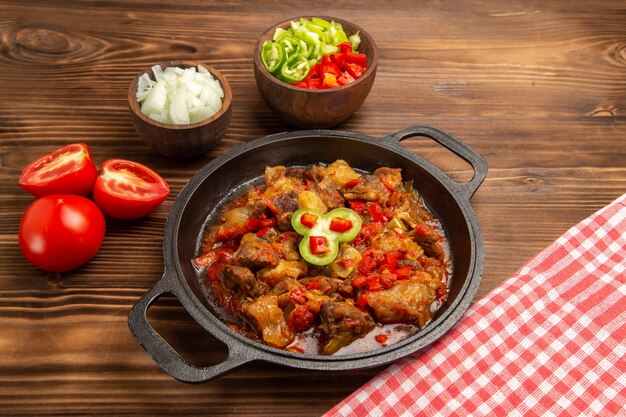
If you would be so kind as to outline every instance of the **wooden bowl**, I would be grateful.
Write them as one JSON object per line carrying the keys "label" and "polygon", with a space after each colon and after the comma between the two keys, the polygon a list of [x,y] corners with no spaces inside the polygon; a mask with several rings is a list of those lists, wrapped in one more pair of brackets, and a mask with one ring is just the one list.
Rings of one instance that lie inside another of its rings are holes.
{"label": "wooden bowl", "polygon": [[230,122],[231,116],[232,91],[226,78],[216,69],[208,65],[193,61],[169,61],[169,62],[156,63],[163,68],[170,66],[185,68],[196,67],[200,64],[210,72],[220,83],[224,92],[224,96],[222,100],[223,106],[216,114],[209,118],[199,122],[185,125],[179,125],[162,123],[152,119],[142,112],[140,104],[136,100],[137,85],[140,76],[146,72],[154,81],[154,75],[151,67],[139,73],[132,82],[128,91],[128,99],[132,121],[139,136],[160,153],[169,157],[190,157],[204,154],[217,145],[226,132]]}
{"label": "wooden bowl", "polygon": [[340,19],[323,16],[317,16],[327,20],[341,23],[348,37],[359,31],[361,42],[358,51],[367,55],[367,70],[361,77],[353,82],[340,87],[322,90],[313,90],[293,86],[276,78],[266,69],[261,60],[260,53],[263,43],[272,39],[275,30],[278,26],[286,30],[290,25],[290,21],[299,20],[299,17],[287,20],[275,25],[260,37],[254,48],[254,70],[257,87],[262,97],[275,114],[290,124],[304,128],[327,128],[338,124],[352,116],[361,105],[369,93],[374,82],[378,62],[377,47],[372,37],[365,31],[353,23]]}

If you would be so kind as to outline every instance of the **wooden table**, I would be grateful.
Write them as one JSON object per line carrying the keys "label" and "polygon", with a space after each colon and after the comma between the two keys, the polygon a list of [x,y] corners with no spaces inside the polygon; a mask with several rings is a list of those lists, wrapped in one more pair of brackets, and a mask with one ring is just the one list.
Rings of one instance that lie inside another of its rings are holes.
{"label": "wooden table", "polygon": [[[273,23],[305,13],[330,15],[354,21],[372,34],[381,50],[376,84],[358,113],[337,128],[378,137],[413,124],[432,124],[456,136],[484,155],[491,166],[487,179],[472,200],[485,238],[486,257],[479,299],[518,269],[525,261],[579,221],[626,191],[626,2],[500,2],[478,1],[432,2],[352,0],[342,2],[246,1],[28,1],[0,1],[0,386],[0,415],[220,415],[313,416],[321,414],[382,370],[321,373],[253,363],[209,383],[192,386],[175,381],[158,368],[133,339],[126,325],[129,308],[161,277],[163,224],[178,192],[198,169],[229,149],[265,135],[294,129],[275,118],[258,94],[253,77],[251,52],[257,37]],[[28,264],[18,248],[17,235],[21,213],[34,200],[17,185],[20,172],[29,161],[62,145],[82,141],[89,145],[98,164],[114,156],[134,160],[152,166],[170,183],[173,193],[158,211],[137,222],[108,221],[104,246],[93,260],[71,273],[47,274]],[[206,156],[186,161],[169,160],[156,154],[136,136],[127,110],[126,91],[133,75],[153,62],[173,59],[199,60],[215,66],[229,78],[234,94],[232,124],[220,145]],[[150,318],[159,331],[192,363],[205,364],[215,360],[225,349],[197,326],[175,300],[167,297],[150,310]],[[464,182],[471,174],[468,165],[429,140],[411,139],[405,146],[437,164],[454,179]]]}

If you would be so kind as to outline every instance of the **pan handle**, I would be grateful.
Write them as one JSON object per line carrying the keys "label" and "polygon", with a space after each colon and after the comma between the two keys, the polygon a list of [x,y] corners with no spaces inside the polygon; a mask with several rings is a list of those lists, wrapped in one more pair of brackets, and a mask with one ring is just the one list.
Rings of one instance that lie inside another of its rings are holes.
{"label": "pan handle", "polygon": [[434,140],[469,163],[473,167],[474,175],[470,181],[462,184],[457,183],[453,181],[457,190],[469,200],[474,194],[486,177],[488,170],[488,166],[486,160],[477,152],[464,143],[449,134],[434,127],[426,125],[414,125],[393,133],[385,137],[393,142],[397,145],[402,141],[411,137],[418,136],[426,136]]}
{"label": "pan handle", "polygon": [[205,382],[241,365],[250,361],[236,345],[228,346],[228,357],[221,363],[205,367],[196,367],[185,362],[180,356],[154,329],[147,320],[147,312],[150,306],[164,293],[169,293],[178,297],[170,283],[170,279],[165,271],[163,278],[148,291],[133,307],[129,315],[128,324],[131,332],[145,351],[151,356],[160,367],[173,377],[183,382],[194,383]]}

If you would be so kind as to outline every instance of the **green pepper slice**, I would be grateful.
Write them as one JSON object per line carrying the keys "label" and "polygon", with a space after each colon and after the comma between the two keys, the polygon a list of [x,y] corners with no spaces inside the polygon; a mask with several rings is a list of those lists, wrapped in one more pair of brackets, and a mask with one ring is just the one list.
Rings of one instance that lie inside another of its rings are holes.
{"label": "green pepper slice", "polygon": [[[297,210],[292,216],[291,223],[294,230],[303,236],[299,246],[301,256],[308,262],[312,264],[321,266],[330,264],[334,260],[338,254],[340,243],[349,242],[356,238],[361,229],[362,221],[361,216],[349,208],[337,208],[324,215],[314,210],[304,209]],[[318,238],[325,238],[329,251],[324,253],[317,253],[312,249],[311,244]],[[346,221],[344,224],[349,224],[350,228],[340,232],[331,230],[333,219],[340,219]],[[306,221],[303,221],[303,217],[307,217]],[[310,221],[315,216],[314,222]]]}
{"label": "green pepper slice", "polygon": [[298,53],[296,53],[289,57],[286,61],[282,66],[280,70],[280,78],[284,81],[290,83],[294,82],[298,82],[305,78],[310,70],[310,65],[306,57]]}
{"label": "green pepper slice", "polygon": [[339,243],[346,243],[355,239],[360,231],[362,226],[362,219],[358,213],[348,208],[341,207],[331,211],[325,215],[326,219],[330,222],[335,218],[338,218],[348,220],[352,223],[352,227],[348,230],[340,233],[329,230],[329,232]]}
{"label": "green pepper slice", "polygon": [[290,34],[290,32],[286,32],[288,33],[280,39],[279,44],[285,49],[286,56],[290,56],[295,53],[296,53],[299,46],[299,40],[295,37]]}
{"label": "green pepper slice", "polygon": [[311,237],[315,238],[315,236],[306,236],[302,238],[300,243],[299,248],[300,253],[304,260],[314,265],[322,266],[330,264],[338,255],[339,247],[338,243],[327,238],[330,251],[322,254],[313,254],[311,248],[310,239]]}
{"label": "green pepper slice", "polygon": [[[300,209],[295,212],[292,216],[291,221],[292,226],[297,233],[303,236],[310,234],[312,230],[317,224],[319,222],[324,222],[324,215],[317,211],[308,209]],[[317,219],[313,227],[309,228],[306,224],[307,222],[302,222],[302,217],[307,214],[317,216]]]}
{"label": "green pepper slice", "polygon": [[263,63],[267,70],[271,73],[275,73],[280,70],[282,66],[286,60],[286,53],[283,47],[279,43],[272,41],[268,41],[263,44],[261,54],[261,58]]}
{"label": "green pepper slice", "polygon": [[311,22],[316,25],[324,28],[327,29],[330,27],[330,22],[324,19],[316,17],[312,17]]}

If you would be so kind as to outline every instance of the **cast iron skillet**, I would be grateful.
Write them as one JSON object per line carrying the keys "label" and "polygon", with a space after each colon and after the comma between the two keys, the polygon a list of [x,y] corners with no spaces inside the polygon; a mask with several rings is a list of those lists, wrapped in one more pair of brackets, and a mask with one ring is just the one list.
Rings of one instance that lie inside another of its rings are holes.
{"label": "cast iron skillet", "polygon": [[[298,131],[267,136],[237,147],[212,161],[195,175],[178,195],[165,225],[164,246],[165,271],[162,278],[133,307],[129,316],[129,328],[144,350],[171,376],[185,382],[201,382],[209,380],[245,363],[257,360],[306,369],[325,370],[356,369],[382,365],[424,348],[438,339],[454,325],[468,307],[478,288],[483,268],[484,247],[478,223],[469,201],[486,176],[488,167],[484,158],[459,140],[433,127],[415,125],[377,139],[351,132],[328,130]],[[332,162],[341,157],[353,167],[371,171],[381,166],[402,168],[403,179],[411,179],[428,206],[441,221],[450,244],[454,266],[448,300],[426,327],[401,342],[366,353],[328,356],[293,353],[273,348],[254,341],[229,329],[206,300],[191,261],[197,255],[199,238],[210,212],[242,184],[261,176],[268,165],[290,166]],[[149,306],[164,293],[173,294],[200,325],[228,347],[228,356],[222,363],[206,367],[196,367],[185,362],[160,336],[149,324],[146,317]],[[432,164],[404,148],[399,142],[414,136],[430,137],[469,163],[475,172],[473,178],[465,184],[456,183]]]}

